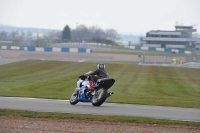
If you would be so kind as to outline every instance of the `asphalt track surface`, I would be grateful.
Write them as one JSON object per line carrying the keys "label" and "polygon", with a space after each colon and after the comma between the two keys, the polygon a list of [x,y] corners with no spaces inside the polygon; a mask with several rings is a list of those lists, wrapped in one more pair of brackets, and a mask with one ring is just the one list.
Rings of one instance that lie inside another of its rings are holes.
{"label": "asphalt track surface", "polygon": [[30,111],[43,112],[51,112],[64,113],[83,114],[104,115],[111,115],[130,116],[134,116],[147,117],[159,119],[179,120],[182,121],[191,121],[200,122],[200,109],[188,108],[167,107],[161,106],[136,105],[130,104],[124,104],[108,103],[104,103],[100,106],[99,107],[95,107],[89,102],[86,103],[80,102],[75,105],[71,105],[68,100],[45,99],[37,98],[28,98],[6,97],[0,97],[0,109],[22,110]]}

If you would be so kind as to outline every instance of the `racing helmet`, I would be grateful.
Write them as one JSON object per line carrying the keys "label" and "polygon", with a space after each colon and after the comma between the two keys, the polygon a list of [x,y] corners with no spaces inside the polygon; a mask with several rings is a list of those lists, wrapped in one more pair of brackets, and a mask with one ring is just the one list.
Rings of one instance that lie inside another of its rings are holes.
{"label": "racing helmet", "polygon": [[99,69],[103,69],[103,71],[106,67],[105,64],[98,64],[97,67]]}

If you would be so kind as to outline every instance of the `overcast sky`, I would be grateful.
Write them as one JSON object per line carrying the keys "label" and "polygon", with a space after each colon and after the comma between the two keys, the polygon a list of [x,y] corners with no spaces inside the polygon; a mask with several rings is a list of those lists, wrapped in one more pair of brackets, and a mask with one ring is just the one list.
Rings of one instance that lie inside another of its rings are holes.
{"label": "overcast sky", "polygon": [[0,24],[10,25],[24,27],[47,28],[54,29],[58,29],[62,30],[66,24],[71,28],[74,29],[77,25],[84,24],[87,26],[91,26],[95,25],[103,29],[111,28],[115,29],[120,33],[144,33],[150,30],[174,30],[174,25],[178,22],[179,24],[190,25],[195,25],[199,33],[200,29],[200,0],[0,0]]}

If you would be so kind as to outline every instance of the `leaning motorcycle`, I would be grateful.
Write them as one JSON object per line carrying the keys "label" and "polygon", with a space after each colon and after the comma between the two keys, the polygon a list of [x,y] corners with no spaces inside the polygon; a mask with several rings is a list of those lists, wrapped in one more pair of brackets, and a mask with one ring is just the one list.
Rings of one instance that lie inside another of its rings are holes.
{"label": "leaning motorcycle", "polygon": [[115,82],[116,81],[112,78],[106,78],[98,79],[98,80],[95,84],[94,89],[90,90],[87,89],[90,87],[89,81],[87,77],[83,75],[81,75],[77,80],[77,87],[73,93],[72,94],[69,101],[70,101],[70,104],[73,105],[77,104],[79,102],[91,102],[93,106],[99,106],[103,104],[107,98],[111,96],[114,93],[112,92],[108,92],[108,90]]}

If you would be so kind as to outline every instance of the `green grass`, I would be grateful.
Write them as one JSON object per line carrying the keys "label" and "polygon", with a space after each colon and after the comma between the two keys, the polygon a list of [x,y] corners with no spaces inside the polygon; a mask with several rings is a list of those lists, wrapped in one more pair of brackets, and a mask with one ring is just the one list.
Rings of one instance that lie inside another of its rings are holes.
{"label": "green grass", "polygon": [[26,44],[22,43],[16,43],[18,42],[10,43],[4,42],[0,42],[0,46],[24,46]]}
{"label": "green grass", "polygon": [[99,64],[97,63],[102,62],[106,64],[128,64],[137,65],[140,63],[136,61],[137,62],[123,61],[105,61],[101,60],[103,61],[99,60],[97,61],[87,61],[87,62]]}
{"label": "green grass", "polygon": [[[26,47],[28,45],[26,43],[18,42],[8,43],[4,42],[0,42],[0,46],[22,46]],[[42,44],[44,43],[41,44],[40,42],[39,47],[48,47],[51,45],[49,44]],[[35,43],[35,46],[39,45]]]}
{"label": "green grass", "polygon": [[[123,64],[110,63],[106,62],[106,67],[111,77],[115,79],[116,83],[111,87],[110,91],[114,91],[114,95],[106,100],[108,102],[127,103],[134,104],[155,105],[170,106],[183,107],[200,108],[200,69],[180,68],[163,67],[149,66],[141,66],[127,63]],[[79,75],[83,74],[88,71],[95,69],[97,63],[85,62],[80,63],[76,62],[47,61],[46,61],[29,60],[20,62],[3,65],[0,66],[0,96],[9,96],[30,97],[53,98],[64,99],[68,99],[76,86],[76,80]]]}
{"label": "green grass", "polygon": [[152,51],[138,50],[134,50],[130,51],[96,51],[92,53],[102,53],[117,54],[121,54],[136,55],[141,55],[145,54],[146,55],[161,56],[166,56],[179,57],[186,56],[185,54],[181,54],[177,53],[178,54],[173,54],[169,52]]}
{"label": "green grass", "polygon": [[59,113],[46,113],[40,112],[26,111],[10,110],[6,110],[0,109],[0,116],[15,117],[23,117],[36,118],[40,118],[59,119],[70,119],[85,120],[89,120],[94,121],[92,120],[99,121],[108,121],[131,122],[140,123],[159,124],[163,124],[172,125],[170,124],[177,125],[196,126],[198,127],[200,126],[200,122],[192,122],[182,121],[172,120],[160,119],[156,119],[144,117],[125,116],[106,116],[96,115],[78,114]]}
{"label": "green grass", "polygon": [[[179,53],[173,54],[170,52],[155,51],[145,50],[138,50],[127,48],[126,48],[123,46],[94,46],[97,47],[106,48],[110,48],[111,50],[109,51],[96,51],[93,53],[104,53],[119,54],[124,54],[139,55],[143,55],[145,52],[145,55],[149,55],[160,56],[174,56],[172,57],[180,56],[178,57],[182,56],[185,56],[185,54],[181,54]],[[114,50],[125,50],[123,51],[112,51],[112,48]]]}
{"label": "green grass", "polygon": [[185,54],[181,54],[177,53],[178,54],[173,54],[169,52],[152,51],[149,51],[145,50],[147,51],[143,50],[134,50],[130,51],[96,51],[92,53],[102,53],[117,54],[121,54],[136,55],[142,55],[146,54],[144,55],[160,56],[166,56],[179,57],[186,56]]}

